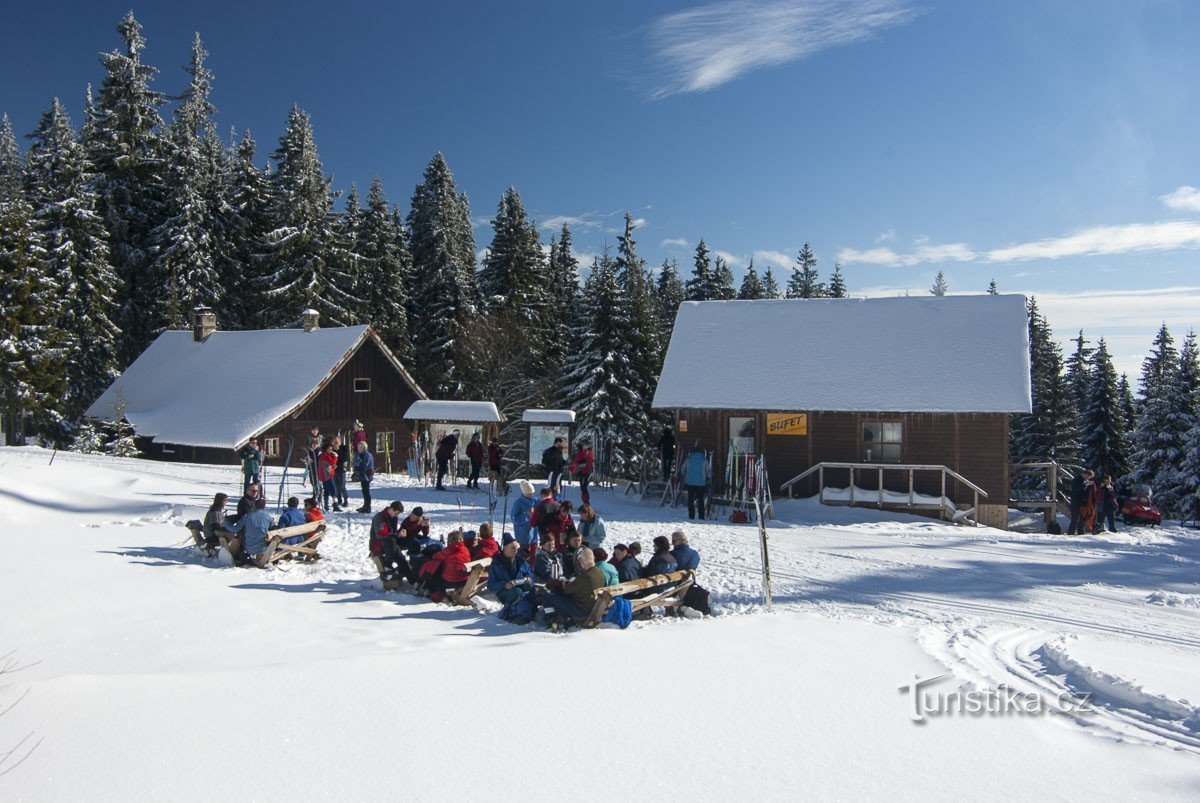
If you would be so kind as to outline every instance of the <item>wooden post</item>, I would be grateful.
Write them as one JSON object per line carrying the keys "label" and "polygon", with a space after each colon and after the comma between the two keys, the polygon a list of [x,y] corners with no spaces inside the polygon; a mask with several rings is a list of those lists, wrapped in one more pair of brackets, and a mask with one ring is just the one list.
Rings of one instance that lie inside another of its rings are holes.
{"label": "wooden post", "polygon": [[915,503],[914,486],[914,470],[910,468],[908,469],[909,501],[909,505],[911,506]]}
{"label": "wooden post", "polygon": [[818,472],[818,485],[819,501],[823,504],[824,482],[824,467],[823,463],[819,465]]}
{"label": "wooden post", "polygon": [[942,518],[945,518],[946,475],[944,468],[941,472],[941,499],[939,503]]}
{"label": "wooden post", "polygon": [[855,502],[855,476],[854,474],[855,470],[852,465],[849,469],[849,503],[852,507]]}
{"label": "wooden post", "polygon": [[1049,461],[1047,468],[1047,485],[1049,493],[1049,498],[1050,506],[1045,509],[1044,513],[1045,523],[1048,525],[1056,520],[1057,516],[1057,491],[1058,469],[1057,464],[1053,461]]}
{"label": "wooden post", "polygon": [[884,486],[883,467],[881,466],[878,471],[878,482],[879,502],[878,506],[882,511],[884,503]]}

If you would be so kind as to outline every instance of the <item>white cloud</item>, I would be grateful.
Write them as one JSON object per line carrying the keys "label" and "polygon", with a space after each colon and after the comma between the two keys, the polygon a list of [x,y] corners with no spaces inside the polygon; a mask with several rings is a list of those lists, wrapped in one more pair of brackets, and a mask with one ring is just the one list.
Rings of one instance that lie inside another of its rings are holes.
{"label": "white cloud", "polygon": [[877,235],[875,242],[879,243],[891,241],[895,239],[895,232],[893,229],[889,229]]}
{"label": "white cloud", "polygon": [[1179,210],[1200,212],[1200,188],[1184,185],[1158,198],[1169,208]]}
{"label": "white cloud", "polygon": [[688,241],[682,237],[675,238],[668,238],[661,241],[660,247],[664,248],[669,247],[687,248],[689,245]]}
{"label": "white cloud", "polygon": [[756,250],[754,253],[754,258],[757,262],[766,263],[771,266],[783,269],[789,269],[794,263],[794,258],[782,252],[771,250]]}
{"label": "white cloud", "polygon": [[632,224],[634,228],[644,228],[648,223],[647,218],[639,217],[632,220]]}
{"label": "white cloud", "polygon": [[593,228],[599,226],[598,222],[583,216],[579,216],[557,215],[546,219],[539,224],[539,228],[543,230],[554,230],[556,233],[565,224],[572,228]]}
{"label": "white cloud", "polygon": [[714,3],[659,17],[652,25],[647,38],[662,81],[650,95],[655,100],[679,93],[709,91],[754,70],[785,64],[833,47],[860,42],[883,30],[909,21],[918,12],[905,0],[770,0],[757,2],[734,0]]}
{"label": "white cloud", "polygon": [[729,267],[743,267],[747,264],[745,258],[728,252],[714,249],[711,253],[715,256],[718,256],[724,260]]}
{"label": "white cloud", "polygon": [[987,261],[996,262],[1023,261],[1037,259],[1055,259],[1073,256],[1108,255],[1157,250],[1169,250],[1200,247],[1200,221],[1169,221],[1156,223],[1096,226],[1062,237],[1052,238],[991,250],[986,255]]}

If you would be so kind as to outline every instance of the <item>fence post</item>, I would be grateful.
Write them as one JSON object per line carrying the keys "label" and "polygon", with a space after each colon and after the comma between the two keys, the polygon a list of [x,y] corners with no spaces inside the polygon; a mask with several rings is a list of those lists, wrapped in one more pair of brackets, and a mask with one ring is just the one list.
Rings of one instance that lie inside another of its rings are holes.
{"label": "fence post", "polygon": [[878,482],[879,502],[878,506],[881,511],[883,509],[884,501],[884,470],[882,466],[878,469]]}
{"label": "fence post", "polygon": [[944,466],[941,472],[941,498],[939,502],[940,509],[944,518],[946,511],[946,474]]}
{"label": "fence post", "polygon": [[818,469],[818,486],[819,501],[823,504],[824,498],[824,464],[820,463]]}
{"label": "fence post", "polygon": [[909,501],[909,505],[911,506],[915,503],[914,488],[914,471],[911,467],[908,469]]}
{"label": "fence post", "polygon": [[852,507],[855,502],[855,470],[852,465],[849,469],[849,503]]}

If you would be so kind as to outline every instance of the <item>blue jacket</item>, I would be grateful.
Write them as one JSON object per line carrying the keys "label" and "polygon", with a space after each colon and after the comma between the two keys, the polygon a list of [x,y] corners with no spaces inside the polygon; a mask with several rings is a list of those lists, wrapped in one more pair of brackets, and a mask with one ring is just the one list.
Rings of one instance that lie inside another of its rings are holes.
{"label": "blue jacket", "polygon": [[554,579],[560,580],[565,579],[565,570],[563,554],[558,552],[551,553],[539,549],[535,557],[533,572],[535,578],[542,582]]}
{"label": "blue jacket", "polygon": [[706,455],[702,452],[697,450],[692,452],[686,459],[683,469],[684,479],[684,484],[691,486],[707,486],[709,475]]}
{"label": "blue jacket", "polygon": [[589,521],[580,520],[577,529],[583,539],[584,544],[591,548],[594,548],[602,545],[606,537],[605,525],[603,519],[597,516]]}
{"label": "blue jacket", "polygon": [[620,581],[619,575],[616,567],[609,562],[605,561],[597,564],[603,573],[605,578],[605,586],[617,585]]}
{"label": "blue jacket", "polygon": [[512,504],[511,517],[514,537],[521,546],[528,547],[532,542],[530,518],[530,513],[535,504],[535,500],[520,494]]}
{"label": "blue jacket", "polygon": [[368,449],[355,453],[353,461],[353,470],[359,477],[360,481],[370,482],[373,478],[374,470],[374,460],[373,455]]}
{"label": "blue jacket", "polygon": [[525,579],[532,579],[532,573],[527,560],[517,559],[510,562],[502,553],[494,557],[488,570],[487,589],[495,594],[504,589],[505,583],[518,581]]}
{"label": "blue jacket", "polygon": [[623,560],[616,564],[619,580],[623,582],[640,579],[642,575],[642,567],[637,558],[631,555],[627,555]]}
{"label": "blue jacket", "polygon": [[651,557],[643,570],[642,577],[650,577],[656,575],[669,573],[678,570],[673,554],[669,553],[658,553]]}
{"label": "blue jacket", "polygon": [[263,552],[266,547],[268,532],[271,526],[271,517],[263,510],[252,510],[232,525],[226,528],[235,533],[244,532],[243,541],[245,554],[251,555]]}
{"label": "blue jacket", "polygon": [[678,570],[682,570],[689,569],[693,570],[697,569],[700,561],[700,557],[697,551],[686,544],[680,544],[670,551],[676,561]]}
{"label": "blue jacket", "polygon": [[306,523],[305,513],[303,509],[290,507],[281,512],[278,522],[278,527],[282,528],[302,525]]}

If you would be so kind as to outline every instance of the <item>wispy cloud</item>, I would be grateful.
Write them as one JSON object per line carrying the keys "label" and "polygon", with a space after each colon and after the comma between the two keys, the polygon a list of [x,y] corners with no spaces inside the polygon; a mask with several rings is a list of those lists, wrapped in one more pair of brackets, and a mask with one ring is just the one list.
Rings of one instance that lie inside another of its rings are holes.
{"label": "wispy cloud", "polygon": [[729,267],[744,267],[747,263],[746,259],[742,256],[721,250],[713,249],[712,253],[715,257],[719,257],[725,261]]}
{"label": "wispy cloud", "polygon": [[1041,259],[1055,259],[1074,256],[1111,255],[1150,251],[1159,251],[1200,247],[1200,221],[1169,221],[1156,223],[1094,226],[1063,237],[1052,238],[991,250],[986,256],[988,262],[1008,262]]}
{"label": "wispy cloud", "polygon": [[597,213],[587,213],[588,216],[579,216],[559,215],[548,218],[540,222],[539,228],[543,230],[553,230],[558,231],[565,224],[573,228],[594,228],[600,225],[599,221],[592,216]]}
{"label": "wispy cloud", "polygon": [[909,266],[926,263],[960,262],[973,261],[978,256],[966,244],[960,243],[934,244],[920,241],[910,253],[899,253],[887,246],[862,250],[852,249],[843,249],[837,253],[837,259],[845,264],[870,264],[891,267]]}
{"label": "wispy cloud", "polygon": [[669,247],[686,248],[691,244],[683,237],[678,237],[676,238],[668,238],[661,241],[660,247],[665,248]]}
{"label": "wispy cloud", "polygon": [[736,0],[720,2],[665,15],[653,22],[647,38],[661,82],[651,94],[653,100],[680,93],[709,91],[754,70],[786,64],[830,48],[862,41],[885,29],[906,23],[918,13],[907,0],[769,0],[765,1]]}
{"label": "wispy cloud", "polygon": [[1183,185],[1171,192],[1158,197],[1168,208],[1179,210],[1200,212],[1200,188],[1187,185]]}
{"label": "wispy cloud", "polygon": [[643,228],[647,226],[648,222],[646,218],[642,217],[639,217],[632,220],[632,224],[634,228]]}
{"label": "wispy cloud", "polygon": [[794,258],[783,252],[771,250],[756,250],[754,253],[754,258],[757,262],[784,269],[790,268],[794,263]]}

